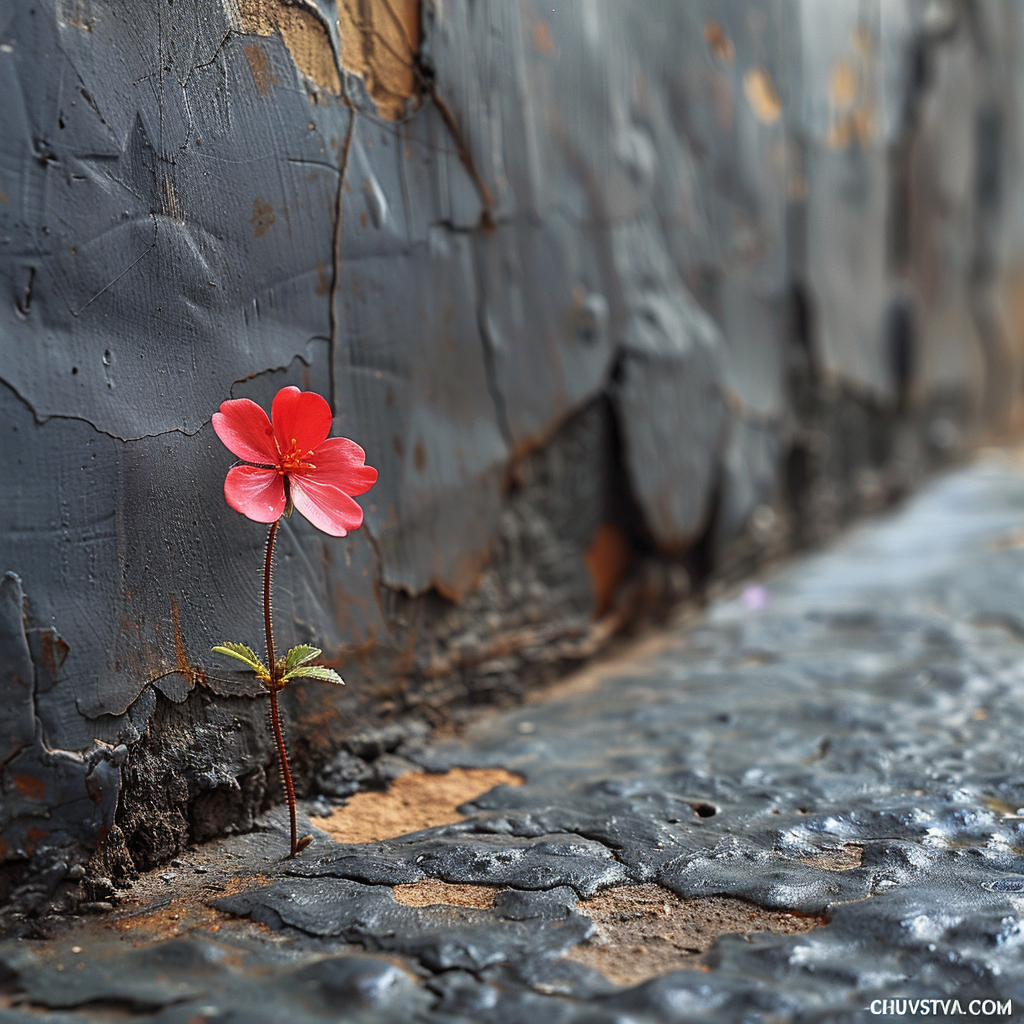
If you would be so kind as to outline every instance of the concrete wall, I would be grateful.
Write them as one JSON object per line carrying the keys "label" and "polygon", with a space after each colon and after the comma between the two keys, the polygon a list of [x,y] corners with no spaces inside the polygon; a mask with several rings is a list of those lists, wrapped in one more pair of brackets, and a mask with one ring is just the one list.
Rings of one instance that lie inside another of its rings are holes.
{"label": "concrete wall", "polygon": [[1015,416],[1024,330],[1024,205],[1020,120],[1024,10],[1012,0],[963,3],[910,0],[551,0],[293,0],[16,0],[0,9],[0,379],[0,569],[10,572],[0,587],[0,850],[8,893],[45,901],[46,885],[18,891],[25,878],[56,877],[94,849],[112,874],[168,858],[185,842],[243,826],[274,793],[263,704],[240,679],[216,680],[211,643],[262,636],[258,585],[263,529],[226,508],[221,485],[231,458],[214,436],[209,417],[227,396],[267,402],[287,382],[319,391],[333,403],[336,431],[362,443],[381,480],[365,498],[366,528],[338,542],[295,517],[283,525],[277,577],[279,643],[314,642],[350,682],[344,692],[314,684],[289,691],[290,738],[303,787],[342,746],[371,767],[421,726],[450,722],[476,703],[512,700],[528,685],[590,654],[629,619],[898,497],[928,468]]}

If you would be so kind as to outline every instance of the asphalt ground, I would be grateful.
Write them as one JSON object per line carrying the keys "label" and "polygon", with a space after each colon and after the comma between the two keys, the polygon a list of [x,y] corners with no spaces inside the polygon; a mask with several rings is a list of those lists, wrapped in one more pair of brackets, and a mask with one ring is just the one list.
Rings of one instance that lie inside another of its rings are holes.
{"label": "asphalt ground", "polygon": [[277,807],[250,833],[206,844],[77,918],[53,923],[46,938],[12,938],[0,943],[0,1022],[139,1021],[167,1024],[353,1021],[494,1022],[577,1024],[706,1021],[832,1021],[888,1019],[1010,1020],[1024,1012],[1024,802],[1020,718],[1024,702],[1024,463],[1016,453],[987,453],[970,466],[940,478],[898,512],[858,526],[826,551],[796,560],[692,617],[573,677],[511,712],[489,715],[446,741],[408,740],[381,761],[391,786],[304,804],[305,822],[316,838],[298,859],[287,860],[286,816]]}

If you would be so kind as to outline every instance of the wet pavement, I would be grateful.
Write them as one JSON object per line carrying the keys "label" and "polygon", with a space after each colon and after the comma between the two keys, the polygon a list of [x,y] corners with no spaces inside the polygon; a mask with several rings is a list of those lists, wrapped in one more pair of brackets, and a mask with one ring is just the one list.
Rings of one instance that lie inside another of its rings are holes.
{"label": "wet pavement", "polygon": [[287,862],[283,814],[275,809],[252,834],[212,842],[138,883],[112,910],[56,925],[50,938],[0,942],[0,1022],[150,1021],[171,1024],[334,1021],[523,1022],[843,1021],[875,1019],[882,1000],[907,999],[934,1019],[982,1019],[1024,1009],[1024,807],[1020,717],[1024,702],[1024,465],[1003,453],[935,481],[897,514],[859,526],[827,551],[792,563],[770,577],[512,712],[489,716],[448,742],[409,739],[377,760],[397,780],[390,790],[306,803],[316,840],[299,859]]}

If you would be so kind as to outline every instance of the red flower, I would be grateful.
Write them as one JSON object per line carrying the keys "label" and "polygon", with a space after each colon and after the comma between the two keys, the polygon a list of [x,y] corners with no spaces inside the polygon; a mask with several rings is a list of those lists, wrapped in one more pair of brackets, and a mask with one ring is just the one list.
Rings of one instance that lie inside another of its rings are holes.
{"label": "red flower", "polygon": [[260,406],[248,399],[226,400],[212,419],[214,429],[228,450],[251,465],[236,465],[228,471],[224,488],[226,501],[232,508],[256,522],[273,523],[284,513],[289,497],[295,508],[319,529],[333,536],[343,536],[362,525],[363,511],[351,496],[367,492],[377,480],[377,470],[365,464],[365,451],[348,438],[327,438],[333,422],[329,405],[321,396],[291,386],[281,389],[272,402],[272,423]]}

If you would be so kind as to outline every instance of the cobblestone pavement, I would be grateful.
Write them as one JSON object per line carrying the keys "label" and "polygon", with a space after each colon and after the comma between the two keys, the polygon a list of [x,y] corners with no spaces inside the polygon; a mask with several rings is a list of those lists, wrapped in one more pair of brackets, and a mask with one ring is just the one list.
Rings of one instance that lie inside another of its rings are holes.
{"label": "cobblestone pavement", "polygon": [[[389,790],[306,804],[317,839],[299,859],[287,862],[279,809],[248,835],[211,843],[138,883],[112,910],[59,925],[50,938],[0,942],[0,1022],[142,1020],[169,1024],[344,1021],[500,1022],[795,1021],[870,1020],[886,999],[924,1000],[933,1019],[976,1019],[1024,1010],[1024,791],[1019,722],[1024,699],[1024,470],[1009,455],[993,455],[936,482],[898,514],[856,528],[829,551],[798,562],[611,663],[589,670],[527,706],[482,720],[456,741],[411,740],[376,757],[377,770],[397,779]],[[333,778],[343,778],[356,759],[342,754]]]}

